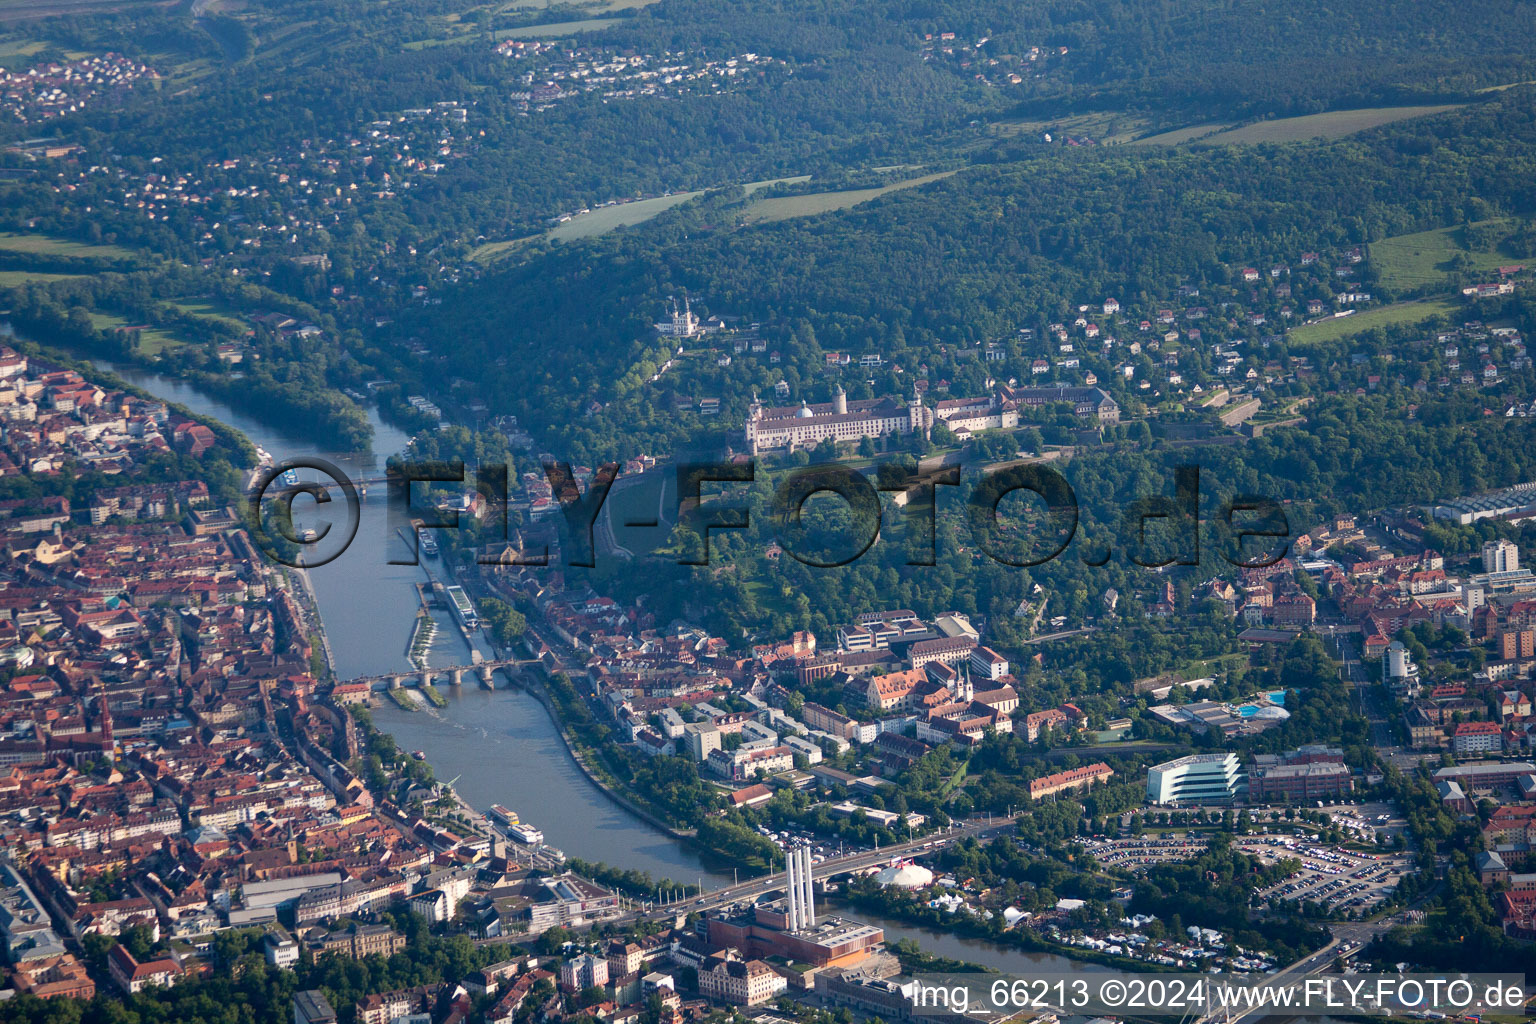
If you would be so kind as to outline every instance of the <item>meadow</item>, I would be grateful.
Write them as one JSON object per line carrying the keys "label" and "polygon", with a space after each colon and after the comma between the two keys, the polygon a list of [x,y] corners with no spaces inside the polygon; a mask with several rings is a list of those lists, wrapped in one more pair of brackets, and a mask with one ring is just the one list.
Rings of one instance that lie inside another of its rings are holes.
{"label": "meadow", "polygon": [[1366,108],[1354,110],[1332,111],[1292,118],[1266,120],[1222,131],[1200,140],[1200,144],[1221,145],[1272,143],[1338,138],[1397,121],[1436,114],[1455,109],[1457,105],[1440,105]]}
{"label": "meadow", "polygon": [[84,275],[64,273],[18,270],[20,271],[0,271],[0,287],[17,287],[33,283],[46,283],[77,278]]}
{"label": "meadow", "polygon": [[[1490,272],[1503,265],[1520,262],[1507,254],[1468,249],[1464,243],[1464,228],[1457,226],[1397,236],[1369,244],[1369,254],[1383,285],[1401,292],[1446,285],[1455,261],[1468,264],[1468,269],[1475,272]],[[1503,220],[1479,221],[1478,226],[1506,224]]]}
{"label": "meadow", "polygon": [[1421,300],[1394,304],[1360,312],[1347,317],[1335,318],[1304,325],[1287,333],[1287,341],[1301,345],[1338,340],[1377,327],[1385,328],[1420,323],[1433,318],[1458,313],[1460,304],[1446,300]]}
{"label": "meadow", "polygon": [[90,313],[93,326],[100,331],[113,331],[137,327],[140,332],[140,352],[146,356],[154,356],[187,344],[184,340],[164,330],[132,322],[119,315],[93,309]]}
{"label": "meadow", "polygon": [[916,187],[949,177],[957,171],[944,171],[896,182],[883,187],[769,197],[747,206],[742,219],[749,224],[774,222],[792,218],[810,216],[850,208],[893,192]]}
{"label": "meadow", "polygon": [[[597,236],[619,228],[633,226],[649,220],[689,200],[704,194],[706,190],[694,190],[596,208],[575,216],[551,229],[547,237],[561,241],[570,241]],[[505,242],[485,243],[475,250],[476,258],[484,260],[494,259],[520,244],[523,239]],[[802,183],[809,180],[809,176],[797,176],[746,183],[742,186],[748,195],[773,185]]]}
{"label": "meadow", "polygon": [[1232,145],[1287,142],[1339,138],[1372,128],[1411,118],[1433,115],[1458,108],[1455,104],[1421,106],[1383,107],[1335,111],[1289,118],[1271,119],[1233,127],[1215,123],[1185,127],[1135,140],[1137,145]]}
{"label": "meadow", "polygon": [[86,243],[36,234],[21,234],[9,232],[0,232],[0,250],[40,255],[116,259],[131,259],[135,255],[132,251],[118,246]]}

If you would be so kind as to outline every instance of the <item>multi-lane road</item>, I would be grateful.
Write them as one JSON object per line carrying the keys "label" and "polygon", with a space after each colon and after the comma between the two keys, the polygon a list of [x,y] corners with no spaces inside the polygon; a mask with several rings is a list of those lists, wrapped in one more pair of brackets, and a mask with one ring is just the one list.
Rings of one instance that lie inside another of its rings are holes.
{"label": "multi-lane road", "polygon": [[[1014,820],[1003,816],[967,820],[939,833],[876,850],[861,851],[826,860],[814,866],[814,877],[824,879],[886,864],[892,859],[910,856],[921,851],[931,852],[951,843],[967,838],[983,839],[1014,833]],[[715,908],[755,898],[783,887],[786,880],[782,871],[716,889],[692,900],[682,900],[663,905],[648,905],[635,911],[635,916],[658,919]]]}

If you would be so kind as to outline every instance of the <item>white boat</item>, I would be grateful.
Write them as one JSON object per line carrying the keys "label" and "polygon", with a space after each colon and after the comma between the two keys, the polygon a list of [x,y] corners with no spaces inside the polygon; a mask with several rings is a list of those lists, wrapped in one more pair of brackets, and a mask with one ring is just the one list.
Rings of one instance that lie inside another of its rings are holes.
{"label": "white boat", "polygon": [[515,823],[507,826],[506,831],[509,836],[515,840],[526,845],[538,845],[544,843],[544,836],[541,830],[528,824]]}
{"label": "white boat", "polygon": [[478,616],[472,603],[461,586],[451,585],[445,588],[445,593],[452,611],[466,630],[473,631],[479,627]]}

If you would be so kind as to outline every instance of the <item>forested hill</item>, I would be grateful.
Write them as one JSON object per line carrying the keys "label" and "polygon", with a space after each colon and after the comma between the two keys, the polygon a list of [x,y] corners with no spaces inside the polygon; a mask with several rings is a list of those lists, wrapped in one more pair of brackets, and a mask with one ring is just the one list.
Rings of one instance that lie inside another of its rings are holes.
{"label": "forested hill", "polygon": [[[765,223],[747,223],[752,201],[728,190],[689,205],[650,225],[569,246],[497,272],[399,325],[402,333],[456,338],[454,368],[536,423],[549,425],[550,441],[582,459],[685,444],[711,425],[673,409],[678,395],[714,394],[723,400],[720,422],[739,425],[752,392],[786,379],[796,396],[819,394],[824,352],[876,353],[885,361],[861,394],[905,393],[915,370],[956,381],[956,393],[980,393],[987,368],[959,354],[1030,327],[1042,341],[1047,322],[1075,317],[1078,305],[1116,296],[1129,308],[1166,303],[1179,287],[1222,289],[1248,305],[1235,279],[1241,268],[1298,260],[1302,252],[1356,245],[1407,232],[1496,216],[1530,217],[1536,206],[1531,180],[1536,129],[1531,90],[1525,88],[1464,111],[1392,126],[1345,141],[1248,148],[1051,150],[1011,162],[971,167],[925,186],[894,193],[844,212]],[[672,352],[649,329],[668,295],[686,292],[705,304],[705,312],[763,322],[781,363],[742,359],[723,369],[697,359],[650,382]],[[601,412],[582,411],[594,398],[608,406]]]}
{"label": "forested hill", "polygon": [[[401,0],[384,6],[356,1],[266,0],[241,5],[239,59],[211,60],[218,47],[176,11],[143,10],[39,24],[58,52],[121,49],[167,70],[189,55],[200,72],[186,85],[139,93],[84,117],[79,138],[94,150],[112,138],[116,158],[199,165],[295,147],[444,99],[473,102],[477,141],[467,157],[403,200],[400,217],[369,225],[369,233],[401,244],[450,245],[526,235],[560,212],[613,197],[889,164],[970,159],[988,127],[1017,116],[1051,118],[1082,109],[1130,114],[1140,129],[1388,103],[1471,98],[1479,88],[1536,78],[1536,6],[1517,0],[1265,4],[1255,0],[1157,2],[866,0],[661,0],[559,43],[629,54],[763,55],[775,61],[759,83],[660,103],[616,102],[585,95],[529,118],[516,98],[518,66],[493,52],[494,42],[532,15],[462,0]],[[146,244],[170,252],[186,242],[153,224],[142,228]],[[82,234],[90,225],[63,217],[48,228]],[[550,20],[571,14],[563,4],[548,12]]]}
{"label": "forested hill", "polygon": [[1046,4],[1042,12],[1053,40],[1077,50],[1084,60],[1071,62],[1069,98],[1078,103],[1113,106],[1124,103],[1155,109],[1178,107],[1206,115],[1287,114],[1463,94],[1470,89],[1531,78],[1536,40],[1536,8],[1490,0],[1424,0],[1408,4],[1392,0],[1366,0],[1345,4],[1312,1],[1278,4],[1260,0],[1065,0]]}
{"label": "forested hill", "polygon": [[825,56],[953,33],[956,48],[987,41],[977,52],[976,67],[999,55],[1026,53],[1034,46],[1068,50],[1058,73],[1029,74],[1010,98],[1030,100],[1029,108],[1057,115],[1064,99],[1077,108],[1179,110],[1195,117],[1306,113],[1324,109],[1464,95],[1476,88],[1528,79],[1536,72],[1536,7],[1506,0],[1428,0],[1407,4],[1392,0],[1368,0],[1347,4],[1308,0],[1278,5],[1260,0],[991,0],[909,0],[845,3],[834,0],[773,0],[745,5],[727,0],[661,0],[616,34],[641,42],[778,47],[802,57]]}

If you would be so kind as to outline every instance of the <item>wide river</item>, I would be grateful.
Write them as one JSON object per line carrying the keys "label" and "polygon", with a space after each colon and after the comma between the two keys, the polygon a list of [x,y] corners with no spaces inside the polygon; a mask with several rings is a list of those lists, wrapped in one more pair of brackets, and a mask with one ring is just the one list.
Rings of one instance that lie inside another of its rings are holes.
{"label": "wide river", "polygon": [[[502,803],[545,832],[547,841],[575,857],[648,872],[655,878],[715,886],[732,881],[730,870],[712,870],[699,854],[611,801],[583,775],[568,753],[543,705],[520,689],[487,691],[467,680],[460,689],[441,685],[448,707],[407,712],[386,701],[374,707],[373,720],[406,750],[422,750],[440,780],[453,780],[458,794],[480,810]],[[362,505],[357,537],[335,561],[309,571],[336,666],[341,679],[412,669],[405,650],[419,603],[414,584],[426,581],[428,567],[441,576],[441,566],[390,565],[403,546],[388,534],[383,485],[375,485]],[[338,452],[236,409],[176,379],[100,359],[96,364],[153,394],[238,429],[279,461],[314,456],[337,463],[356,480],[379,476],[376,459]],[[928,951],[1009,971],[1079,971],[1099,968],[1048,954],[1029,954],[976,940],[875,919],[890,939],[913,937]],[[457,626],[443,614],[429,660],[435,665],[467,664],[471,654]],[[402,451],[410,438],[369,411],[377,453]],[[305,514],[306,497],[294,503],[300,525],[318,525]]]}

